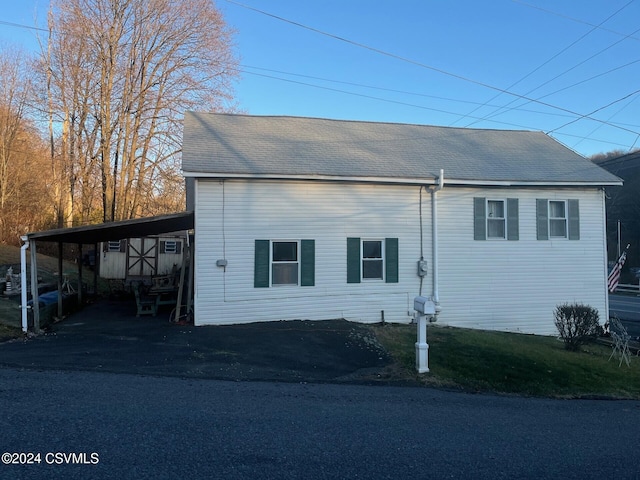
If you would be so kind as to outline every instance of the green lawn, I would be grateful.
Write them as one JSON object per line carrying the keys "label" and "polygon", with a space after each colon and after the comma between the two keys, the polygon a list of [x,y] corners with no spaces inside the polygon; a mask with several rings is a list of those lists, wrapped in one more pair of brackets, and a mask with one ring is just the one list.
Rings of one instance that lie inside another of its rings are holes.
{"label": "green lawn", "polygon": [[594,343],[583,346],[579,352],[568,352],[557,338],[434,326],[428,326],[429,360],[430,373],[418,375],[415,369],[415,355],[416,325],[386,325],[373,327],[380,342],[395,359],[397,370],[408,379],[419,378],[421,382],[430,385],[462,389],[467,391],[570,398],[595,396],[640,399],[640,358],[633,356],[630,368],[614,359],[608,360],[611,353],[611,347]]}

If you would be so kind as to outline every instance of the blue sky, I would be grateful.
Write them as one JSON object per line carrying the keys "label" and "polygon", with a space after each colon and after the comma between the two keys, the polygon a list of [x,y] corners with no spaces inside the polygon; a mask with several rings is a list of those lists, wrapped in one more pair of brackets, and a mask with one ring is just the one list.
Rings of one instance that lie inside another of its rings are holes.
{"label": "blue sky", "polygon": [[[236,32],[235,41],[242,72],[236,86],[236,101],[242,112],[258,115],[286,115],[478,128],[542,130],[582,155],[640,147],[640,1],[630,0],[334,0],[216,0],[227,22]],[[44,28],[48,1],[42,0],[5,1],[0,16],[0,41],[35,50],[34,31],[6,24],[13,23],[34,26],[34,16]]]}

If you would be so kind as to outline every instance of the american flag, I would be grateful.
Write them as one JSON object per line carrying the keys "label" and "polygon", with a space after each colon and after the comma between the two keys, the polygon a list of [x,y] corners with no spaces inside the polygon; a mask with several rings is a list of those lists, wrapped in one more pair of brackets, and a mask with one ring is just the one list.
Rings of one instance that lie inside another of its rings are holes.
{"label": "american flag", "polygon": [[625,250],[620,257],[609,274],[608,279],[608,291],[612,294],[617,288],[619,283],[621,271],[624,264],[626,260],[627,252],[629,246],[628,244]]}

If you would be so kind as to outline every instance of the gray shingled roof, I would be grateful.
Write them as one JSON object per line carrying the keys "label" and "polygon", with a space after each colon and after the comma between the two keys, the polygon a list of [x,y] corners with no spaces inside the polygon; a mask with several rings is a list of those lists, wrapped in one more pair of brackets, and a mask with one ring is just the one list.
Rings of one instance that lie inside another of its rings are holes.
{"label": "gray shingled roof", "polygon": [[226,175],[255,176],[342,177],[393,179],[432,179],[438,177],[441,168],[447,181],[498,182],[620,184],[618,178],[541,132],[490,130],[293,117],[265,116],[186,112],[184,122],[182,168],[186,176],[222,176]]}

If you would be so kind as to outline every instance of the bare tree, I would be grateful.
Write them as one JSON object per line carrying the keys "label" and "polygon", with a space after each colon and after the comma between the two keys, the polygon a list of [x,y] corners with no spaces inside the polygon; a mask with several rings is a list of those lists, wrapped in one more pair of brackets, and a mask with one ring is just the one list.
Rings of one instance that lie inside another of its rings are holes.
{"label": "bare tree", "polygon": [[28,56],[18,49],[4,46],[0,52],[0,243],[19,244],[19,236],[45,224],[51,211],[48,207],[49,199],[47,188],[46,176],[42,174],[45,159],[42,139],[26,115],[27,106],[32,87]]}
{"label": "bare tree", "polygon": [[58,166],[66,194],[72,198],[74,214],[83,221],[95,211],[97,189],[102,220],[109,221],[156,213],[176,204],[164,201],[158,191],[158,187],[171,186],[167,193],[183,195],[175,187],[175,165],[180,152],[181,121],[184,110],[201,109],[216,111],[228,109],[232,98],[231,82],[236,72],[236,60],[232,51],[232,36],[223,19],[210,0],[57,0],[50,16],[51,40],[42,55],[43,72],[50,72],[51,86],[49,93],[57,121],[62,126]]}

